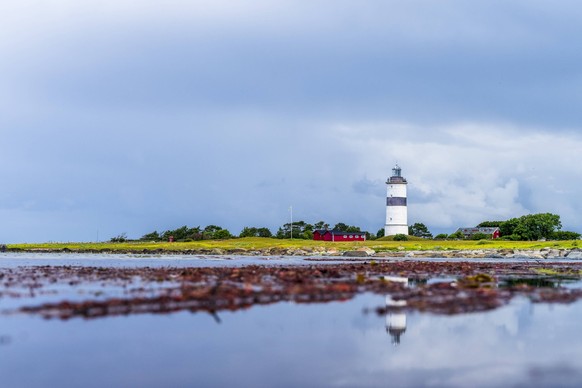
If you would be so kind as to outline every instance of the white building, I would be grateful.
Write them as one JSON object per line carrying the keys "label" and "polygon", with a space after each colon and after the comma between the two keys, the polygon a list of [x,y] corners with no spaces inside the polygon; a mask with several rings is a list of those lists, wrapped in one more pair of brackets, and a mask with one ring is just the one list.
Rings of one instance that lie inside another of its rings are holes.
{"label": "white building", "polygon": [[387,187],[386,220],[385,229],[385,236],[390,236],[398,234],[408,235],[407,212],[407,180],[401,176],[401,168],[397,164],[392,170],[392,176],[386,181]]}

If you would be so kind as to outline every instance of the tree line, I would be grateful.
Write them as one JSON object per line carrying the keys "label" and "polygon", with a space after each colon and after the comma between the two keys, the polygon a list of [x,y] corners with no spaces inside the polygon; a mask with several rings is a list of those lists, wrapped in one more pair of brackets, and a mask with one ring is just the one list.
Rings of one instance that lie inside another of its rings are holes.
{"label": "tree line", "polygon": [[372,237],[369,232],[360,230],[360,227],[346,224],[341,222],[336,224],[331,229],[329,224],[324,221],[320,221],[313,224],[308,223],[304,221],[298,221],[291,223],[287,223],[278,229],[274,237],[281,239],[291,238],[304,239],[312,239],[315,230],[334,230],[344,232],[359,232],[366,233],[366,238],[369,239]]}
{"label": "tree line", "polygon": [[[580,238],[582,234],[575,232],[561,230],[562,226],[560,216],[552,213],[537,213],[509,219],[505,221],[484,221],[477,225],[477,227],[498,227],[500,231],[500,238],[505,240],[518,241],[535,241],[543,239],[550,240],[575,240]],[[440,234],[435,237],[437,239],[464,239],[465,237],[461,231],[457,231],[449,235]],[[490,238],[492,236],[482,233],[476,233],[471,238],[475,240]]]}
{"label": "tree line", "polygon": [[[263,237],[268,238],[273,237],[281,239],[291,238],[300,239],[312,239],[314,230],[323,229],[335,230],[345,232],[362,232],[366,233],[367,238],[376,238],[366,231],[362,231],[359,227],[346,224],[341,222],[336,224],[331,229],[328,223],[321,221],[311,224],[301,220],[291,223],[287,223],[278,228],[277,232],[274,235],[268,227],[253,227],[245,226],[238,236],[232,234],[229,230],[216,225],[209,225],[203,228],[199,226],[195,227],[182,226],[180,228],[167,230],[162,232],[154,231],[146,234],[139,238],[140,241],[167,241],[171,240],[179,242],[187,242],[192,241],[250,237]],[[109,240],[112,242],[121,242],[130,241],[124,233]]]}
{"label": "tree line", "polygon": [[[343,232],[364,232],[367,240],[379,238],[384,236],[384,228],[379,229],[375,235],[363,230],[359,227],[340,222],[331,227],[324,220],[312,224],[301,220],[291,223],[287,223],[278,228],[277,232],[273,234],[268,227],[255,227],[245,226],[238,236],[232,234],[228,229],[215,225],[209,225],[203,228],[199,226],[195,227],[183,226],[179,228],[161,232],[155,231],[146,234],[138,239],[142,241],[191,241],[251,237],[258,237],[286,239],[292,238],[299,239],[312,239],[315,230],[335,230]],[[476,227],[499,227],[502,239],[516,241],[520,240],[529,241],[542,239],[555,240],[571,240],[580,238],[580,233],[561,230],[562,225],[559,215],[548,213],[526,215],[504,221],[483,221]],[[424,238],[432,239],[433,235],[424,223],[415,223],[408,227],[408,235]],[[465,235],[458,231],[451,234],[437,234],[434,239],[465,239]],[[118,242],[129,241],[125,233],[111,239],[110,242]],[[476,233],[470,238],[475,239],[487,239],[492,237],[482,233]],[[399,239],[407,238],[403,234]]]}
{"label": "tree line", "polygon": [[502,237],[508,240],[518,240],[533,241],[542,239],[557,240],[567,240],[578,239],[581,235],[576,232],[561,230],[562,226],[560,216],[552,213],[539,213],[526,215],[516,218],[512,218],[505,221],[485,221],[478,225],[480,227],[499,227],[500,231]]}

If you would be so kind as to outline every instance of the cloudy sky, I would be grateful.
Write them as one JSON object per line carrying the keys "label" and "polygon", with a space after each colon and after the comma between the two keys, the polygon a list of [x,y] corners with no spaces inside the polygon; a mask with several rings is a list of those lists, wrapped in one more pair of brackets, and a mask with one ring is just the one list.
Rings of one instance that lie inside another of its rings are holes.
{"label": "cloudy sky", "polygon": [[368,1],[324,0],[135,1],[7,0],[0,5],[0,242],[105,240],[124,232],[130,237],[181,226],[218,224],[238,234],[243,226],[267,226],[273,230],[289,220],[292,205],[294,220],[343,222],[376,232],[385,221],[385,181],[397,161],[409,182],[409,222],[424,222],[434,233],[447,232],[485,220],[508,218],[534,212],[560,213],[565,228],[581,232],[582,146],[582,7],[577,1],[386,0]]}

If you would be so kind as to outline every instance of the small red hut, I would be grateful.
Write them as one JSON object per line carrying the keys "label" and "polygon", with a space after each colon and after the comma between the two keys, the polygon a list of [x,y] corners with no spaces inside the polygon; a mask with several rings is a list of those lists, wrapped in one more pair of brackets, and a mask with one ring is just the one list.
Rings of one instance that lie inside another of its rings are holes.
{"label": "small red hut", "polygon": [[345,232],[333,230],[315,230],[313,234],[313,240],[322,241],[344,242],[361,241],[366,241],[366,236],[365,232]]}
{"label": "small red hut", "polygon": [[465,239],[471,239],[475,234],[480,233],[484,234],[488,236],[492,239],[496,239],[500,237],[500,229],[497,227],[470,227],[466,228],[460,228],[455,232],[457,233],[461,232]]}

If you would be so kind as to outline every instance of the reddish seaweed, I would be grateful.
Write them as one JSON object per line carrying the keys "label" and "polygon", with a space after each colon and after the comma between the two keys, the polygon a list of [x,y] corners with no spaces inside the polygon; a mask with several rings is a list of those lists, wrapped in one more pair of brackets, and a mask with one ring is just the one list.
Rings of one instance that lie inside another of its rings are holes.
{"label": "reddish seaweed", "polygon": [[[582,290],[559,287],[536,287],[526,284],[512,283],[504,285],[503,279],[545,277],[537,272],[540,268],[570,276],[581,273],[582,264],[538,263],[525,264],[507,263],[386,261],[382,262],[356,262],[341,264],[321,264],[309,266],[261,266],[206,268],[120,268],[58,266],[25,267],[14,269],[0,269],[1,295],[5,297],[31,296],[52,292],[51,285],[64,285],[82,290],[88,286],[98,284],[102,290],[85,293],[82,301],[67,300],[20,307],[19,312],[35,314],[48,318],[68,319],[75,317],[91,318],[140,313],[167,313],[186,310],[194,312],[204,311],[212,313],[223,310],[238,310],[257,305],[281,302],[314,303],[347,300],[360,293],[369,292],[390,296],[395,300],[407,302],[398,309],[423,311],[441,314],[455,314],[494,309],[505,304],[516,295],[525,295],[534,302],[555,303],[569,303],[582,298]],[[406,283],[384,280],[386,275],[415,279],[414,285],[409,287]],[[107,286],[122,287],[124,296],[106,297]],[[426,279],[450,277],[457,280],[426,284]],[[377,313],[385,313],[388,307],[380,307]]]}

